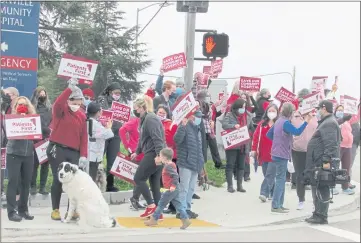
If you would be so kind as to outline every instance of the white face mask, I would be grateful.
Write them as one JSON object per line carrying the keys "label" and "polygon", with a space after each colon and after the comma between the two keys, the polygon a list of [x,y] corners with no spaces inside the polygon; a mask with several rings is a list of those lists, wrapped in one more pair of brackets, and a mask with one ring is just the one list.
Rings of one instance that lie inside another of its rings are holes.
{"label": "white face mask", "polygon": [[71,110],[71,111],[75,112],[79,110],[80,109],[80,105],[69,105],[69,107]]}
{"label": "white face mask", "polygon": [[112,97],[115,101],[118,101],[120,99],[120,95],[117,95],[113,94]]}
{"label": "white face mask", "polygon": [[268,112],[267,115],[270,120],[274,120],[277,116],[277,113],[275,112]]}

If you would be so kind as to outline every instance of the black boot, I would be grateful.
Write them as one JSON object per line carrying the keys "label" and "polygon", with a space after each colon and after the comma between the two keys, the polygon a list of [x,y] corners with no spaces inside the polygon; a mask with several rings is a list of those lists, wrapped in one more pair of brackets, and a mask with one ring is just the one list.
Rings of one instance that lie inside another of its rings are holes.
{"label": "black boot", "polygon": [[34,218],[34,216],[30,215],[29,212],[25,212],[23,213],[19,213],[19,216],[25,219],[26,220],[33,220]]}
{"label": "black boot", "polygon": [[119,191],[114,185],[114,176],[112,175],[108,175],[107,178],[107,186],[106,191],[109,192],[115,192]]}
{"label": "black boot", "polygon": [[50,193],[45,190],[45,186],[40,186],[39,193],[43,195],[47,195]]}
{"label": "black boot", "polygon": [[236,175],[237,179],[237,191],[240,192],[244,192],[242,193],[246,192],[245,188],[244,190],[242,185],[244,174],[244,170],[238,170]]}
{"label": "black boot", "polygon": [[317,215],[315,215],[311,216],[312,217],[306,219],[305,221],[308,223],[313,224],[328,224],[328,220],[324,218]]}
{"label": "black boot", "polygon": [[233,187],[233,171],[230,171],[226,170],[226,174],[227,186],[227,191],[231,193],[234,193],[235,191]]}
{"label": "black boot", "polygon": [[30,189],[30,194],[32,195],[36,195],[37,194],[37,190],[36,185],[32,185]]}
{"label": "black boot", "polygon": [[10,221],[19,222],[22,220],[22,217],[18,214],[15,212],[13,212],[9,214],[8,217],[8,218]]}

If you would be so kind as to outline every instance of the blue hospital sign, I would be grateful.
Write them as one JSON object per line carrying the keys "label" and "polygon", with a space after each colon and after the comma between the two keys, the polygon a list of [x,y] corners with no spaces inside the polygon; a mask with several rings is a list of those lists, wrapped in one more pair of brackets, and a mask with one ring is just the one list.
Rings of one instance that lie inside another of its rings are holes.
{"label": "blue hospital sign", "polygon": [[0,14],[1,24],[1,80],[1,86],[5,88],[13,86],[17,88],[21,95],[29,97],[31,96],[33,91],[37,86],[38,54],[39,17],[40,9],[40,3],[27,0],[21,1],[0,1],[1,15]]}

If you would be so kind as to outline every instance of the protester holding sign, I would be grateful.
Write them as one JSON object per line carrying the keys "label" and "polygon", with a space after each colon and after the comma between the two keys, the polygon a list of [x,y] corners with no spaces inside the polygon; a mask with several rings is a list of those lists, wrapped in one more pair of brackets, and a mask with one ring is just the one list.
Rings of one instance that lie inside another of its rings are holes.
{"label": "protester holding sign", "polygon": [[[242,192],[246,192],[242,185],[244,175],[245,163],[245,159],[249,152],[249,148],[248,144],[249,143],[234,147],[231,149],[226,150],[226,172],[227,188],[227,192],[234,193],[235,191],[233,187],[233,180],[232,176],[234,167],[236,167],[237,191]],[[247,127],[247,121],[241,118],[246,111],[246,104],[244,100],[239,98],[231,106],[230,111],[226,112],[224,119],[222,123],[222,128],[227,131],[227,130],[238,129],[245,126]]]}
{"label": "protester holding sign", "polygon": [[258,124],[261,120],[264,114],[266,109],[270,103],[271,101],[270,102],[271,95],[269,90],[265,88],[263,88],[259,93],[259,97],[256,99],[257,105],[256,115],[254,119],[253,120],[254,124]]}
{"label": "protester holding sign", "polygon": [[276,122],[274,126],[268,131],[267,136],[269,139],[273,140],[271,152],[272,159],[276,166],[276,179],[272,203],[272,212],[279,213],[287,213],[289,210],[283,207],[285,191],[287,164],[291,157],[291,149],[293,140],[293,136],[298,136],[302,134],[312,117],[310,114],[306,116],[305,121],[299,128],[295,127],[290,121],[295,109],[294,104],[287,102],[283,104],[281,110],[281,114],[279,118]]}
{"label": "protester holding sign", "polygon": [[[106,140],[105,148],[105,152],[107,160],[107,192],[115,192],[119,190],[114,186],[114,176],[108,172],[111,170],[111,169],[115,159],[116,158],[120,148],[120,143],[121,141],[119,135],[119,128],[121,127],[121,123],[117,121],[113,121],[112,130],[114,134],[114,137]],[[97,101],[101,106],[102,110],[109,110],[112,106],[113,101],[120,102],[121,94],[121,88],[119,83],[114,82],[106,87],[101,96],[98,97]]]}
{"label": "protester holding sign", "polygon": [[[8,184],[6,196],[7,202],[7,209],[8,217],[10,221],[20,222],[23,218],[26,220],[32,220],[35,218],[29,214],[28,205],[29,191],[34,164],[34,150],[33,148],[34,144],[32,140],[24,139],[17,140],[15,139],[9,139],[6,146],[6,156],[8,175]],[[21,115],[32,115],[36,114],[36,110],[29,100],[25,96],[21,96],[13,100],[12,114]],[[21,177],[20,194],[20,198],[18,204],[16,202],[16,197],[19,185],[18,184]],[[16,206],[18,207],[16,212]]]}
{"label": "protester holding sign", "polygon": [[[41,124],[42,134],[43,140],[49,138],[51,131],[49,127],[52,119],[52,115],[51,104],[46,91],[44,87],[38,86],[34,91],[32,96],[31,101],[37,112],[40,116],[41,120]],[[47,196],[48,192],[44,190],[46,185],[49,169],[49,164],[50,163],[46,162],[40,165],[40,186],[39,193]],[[39,160],[34,147],[34,167],[32,176],[30,193],[35,196],[37,192],[36,184],[39,164]]]}
{"label": "protester holding sign", "polygon": [[265,114],[262,121],[258,125],[253,136],[252,149],[251,156],[257,160],[260,166],[262,166],[262,170],[264,177],[264,179],[261,185],[260,194],[259,198],[262,202],[266,202],[267,199],[272,199],[275,179],[276,174],[276,170],[275,163],[272,162],[271,154],[272,142],[266,135],[269,130],[274,124],[278,117],[278,108],[274,103],[266,109]]}
{"label": "protester holding sign", "polygon": [[104,155],[105,141],[111,138],[115,135],[114,134],[111,129],[113,123],[112,119],[107,121],[105,127],[101,124],[98,120],[101,115],[101,109],[100,104],[95,102],[91,102],[88,106],[87,111],[87,118],[89,119],[89,123],[91,123],[92,130],[87,132],[89,137],[88,146],[89,174],[93,180],[95,182],[99,164],[101,164],[103,160]]}
{"label": "protester holding sign", "polygon": [[[162,90],[163,92],[162,94],[154,98],[153,101],[154,110],[157,110],[158,106],[161,104],[165,105],[170,111],[174,103],[173,104],[170,98],[175,91],[176,89],[175,83],[173,81],[169,81],[169,80],[165,82],[164,82]],[[169,119],[172,117],[170,116],[167,118]]]}
{"label": "protester holding sign", "polygon": [[[145,212],[139,217],[146,218],[153,214],[155,210],[161,195],[160,192],[160,182],[162,166],[156,166],[155,162],[155,158],[159,157],[160,150],[165,147],[165,139],[163,126],[159,118],[153,112],[147,112],[147,105],[144,98],[138,98],[134,103],[134,108],[133,112],[135,116],[140,118],[140,137],[136,152],[131,155],[131,159],[134,160],[136,156],[143,152],[144,156],[134,176],[134,181],[141,194],[142,194],[148,205]],[[151,187],[154,200],[152,199],[147,182],[148,178]]]}
{"label": "protester holding sign", "polygon": [[[351,168],[352,158],[352,148],[353,140],[352,129],[350,124],[349,121],[345,121],[340,127],[341,131],[342,139],[340,146],[340,157],[342,168],[347,170],[347,171],[348,176]],[[337,119],[342,119],[344,116],[344,106],[340,105],[336,107],[335,113],[334,113]],[[349,185],[350,184],[346,183],[342,185],[343,193],[348,194],[346,195],[351,195],[355,194],[354,190],[349,188]]]}
{"label": "protester holding sign", "polygon": [[[51,190],[52,209],[51,218],[54,220],[61,220],[61,216],[59,210],[62,191],[62,185],[59,181],[58,176],[58,166],[64,161],[79,165],[80,168],[86,168],[89,164],[87,159],[88,155],[88,134],[87,129],[86,116],[80,108],[84,98],[81,90],[76,86],[79,80],[73,79],[68,80],[68,87],[61,93],[53,104],[52,129],[49,139],[49,145],[47,149],[47,155],[51,168],[53,176],[53,180]],[[69,212],[76,218],[78,215],[74,212]]]}

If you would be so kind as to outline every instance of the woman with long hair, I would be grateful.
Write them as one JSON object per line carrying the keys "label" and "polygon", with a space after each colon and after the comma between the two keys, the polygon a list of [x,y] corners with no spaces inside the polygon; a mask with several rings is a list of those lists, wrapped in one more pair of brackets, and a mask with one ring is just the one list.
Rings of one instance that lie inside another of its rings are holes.
{"label": "woman with long hair", "polygon": [[276,172],[275,164],[272,161],[271,154],[272,142],[266,135],[269,130],[274,124],[278,117],[278,109],[277,105],[273,104],[266,109],[262,120],[258,125],[253,136],[252,150],[251,154],[253,158],[257,160],[260,166],[262,166],[262,170],[264,177],[264,179],[261,186],[259,199],[263,202],[267,202],[265,201],[272,198],[274,184],[275,180]]}
{"label": "woman with long hair", "polygon": [[[42,136],[43,140],[49,138],[51,131],[49,127],[52,119],[52,115],[51,104],[46,91],[44,87],[38,86],[34,91],[31,100],[31,102],[35,108],[41,119]],[[48,176],[49,168],[49,163],[48,161],[40,165],[40,184],[39,193],[45,195],[49,194],[45,189],[46,184]],[[39,161],[36,152],[34,154],[34,167],[32,176],[30,193],[33,195],[37,195],[37,191],[36,182],[38,173]],[[34,150],[35,151],[35,147]]]}
{"label": "woman with long hair", "polygon": [[[25,140],[12,140],[8,140],[6,147],[6,156],[8,175],[8,184],[6,196],[7,200],[7,211],[9,220],[16,222],[20,222],[22,219],[29,220],[33,220],[35,217],[30,215],[28,209],[28,204],[29,192],[33,168],[34,158],[33,140],[23,139]],[[18,115],[32,115],[36,114],[36,110],[29,100],[29,99],[23,96],[21,96],[13,100],[11,113]],[[17,191],[19,187],[19,180],[21,177],[20,196],[19,201],[17,205],[16,200]],[[16,205],[19,209],[16,211]]]}

